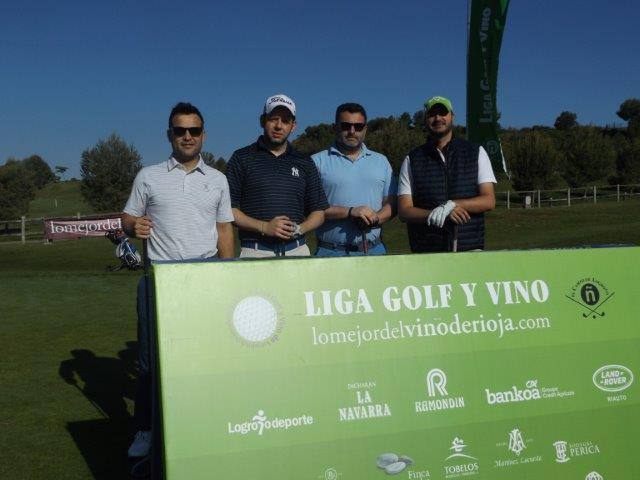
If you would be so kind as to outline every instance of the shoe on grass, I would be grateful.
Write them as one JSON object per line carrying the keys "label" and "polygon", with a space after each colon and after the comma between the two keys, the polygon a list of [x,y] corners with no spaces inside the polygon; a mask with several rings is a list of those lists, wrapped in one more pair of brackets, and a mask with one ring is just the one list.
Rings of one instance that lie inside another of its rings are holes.
{"label": "shoe on grass", "polygon": [[128,451],[128,457],[143,457],[148,455],[150,450],[151,444],[151,431],[138,431],[135,435],[134,439]]}

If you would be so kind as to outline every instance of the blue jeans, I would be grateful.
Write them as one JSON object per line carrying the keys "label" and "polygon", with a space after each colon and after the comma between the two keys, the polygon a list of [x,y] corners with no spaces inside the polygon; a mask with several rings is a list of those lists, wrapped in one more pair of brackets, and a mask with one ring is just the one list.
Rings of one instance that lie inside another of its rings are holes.
{"label": "blue jeans", "polygon": [[[138,358],[139,372],[137,384],[134,413],[134,421],[136,430],[150,431],[152,422],[151,415],[152,407],[151,403],[152,399],[152,389],[150,369],[151,360],[150,355],[150,314],[155,315],[153,286],[151,286],[147,303],[147,297],[145,277],[143,276],[138,283],[137,292],[137,325],[138,347]],[[147,311],[147,305],[149,305],[149,311]]]}
{"label": "blue jeans", "polygon": [[[322,247],[318,247],[315,254],[317,256],[329,257],[350,256],[361,256],[365,255],[364,252],[358,251],[348,251],[340,249],[331,249]],[[368,253],[370,255],[385,255],[387,252],[385,247],[382,242],[374,246],[369,248]]]}

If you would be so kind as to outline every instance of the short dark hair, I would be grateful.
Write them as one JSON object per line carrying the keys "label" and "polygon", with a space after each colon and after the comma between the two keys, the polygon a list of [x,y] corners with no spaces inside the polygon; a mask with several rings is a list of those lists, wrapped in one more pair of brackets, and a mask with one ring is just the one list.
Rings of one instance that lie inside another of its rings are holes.
{"label": "short dark hair", "polygon": [[190,103],[186,102],[178,102],[172,109],[170,114],[168,124],[170,130],[172,127],[172,120],[174,116],[179,115],[188,115],[193,114],[197,115],[200,119],[203,127],[204,127],[204,119],[198,108]]}
{"label": "short dark hair", "polygon": [[338,123],[340,114],[343,112],[355,113],[359,113],[363,115],[366,123],[367,119],[367,115],[365,110],[363,106],[359,104],[349,102],[351,103],[344,103],[337,107],[335,115],[335,123]]}

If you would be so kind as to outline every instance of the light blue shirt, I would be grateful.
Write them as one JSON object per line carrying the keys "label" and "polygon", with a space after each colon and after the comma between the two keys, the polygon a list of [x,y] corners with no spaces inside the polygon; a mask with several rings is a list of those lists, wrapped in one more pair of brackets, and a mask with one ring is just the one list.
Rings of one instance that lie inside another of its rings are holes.
{"label": "light blue shirt", "polygon": [[[383,198],[389,195],[396,195],[396,182],[392,174],[392,169],[388,160],[384,155],[370,150],[363,143],[359,157],[354,161],[339,151],[335,145],[312,156],[320,175],[323,187],[328,201],[331,206],[353,207],[367,205],[375,211],[381,210]],[[343,245],[356,245],[361,243],[361,233],[355,223],[349,219],[327,220],[316,230],[316,235],[320,241]],[[367,239],[372,242],[376,242],[380,238],[381,230],[379,226],[367,233]]]}

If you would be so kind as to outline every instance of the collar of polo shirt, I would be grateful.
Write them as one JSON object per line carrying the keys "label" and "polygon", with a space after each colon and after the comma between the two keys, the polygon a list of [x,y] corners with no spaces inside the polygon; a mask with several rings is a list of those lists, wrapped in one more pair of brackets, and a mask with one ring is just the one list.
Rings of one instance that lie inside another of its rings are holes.
{"label": "collar of polo shirt", "polygon": [[[347,155],[343,154],[339,149],[335,141],[330,147],[329,149],[330,153],[334,153],[341,156],[348,158]],[[365,143],[361,143],[361,149],[360,154],[358,158],[362,156],[369,156],[371,151],[367,148]]]}
{"label": "collar of polo shirt", "polygon": [[[168,171],[172,171],[173,169],[178,168],[184,170],[183,165],[179,162],[172,156],[167,160],[167,165]],[[206,175],[206,169],[203,167],[206,165],[201,155],[199,155],[199,159],[197,165],[192,171],[198,171],[204,175]]]}

